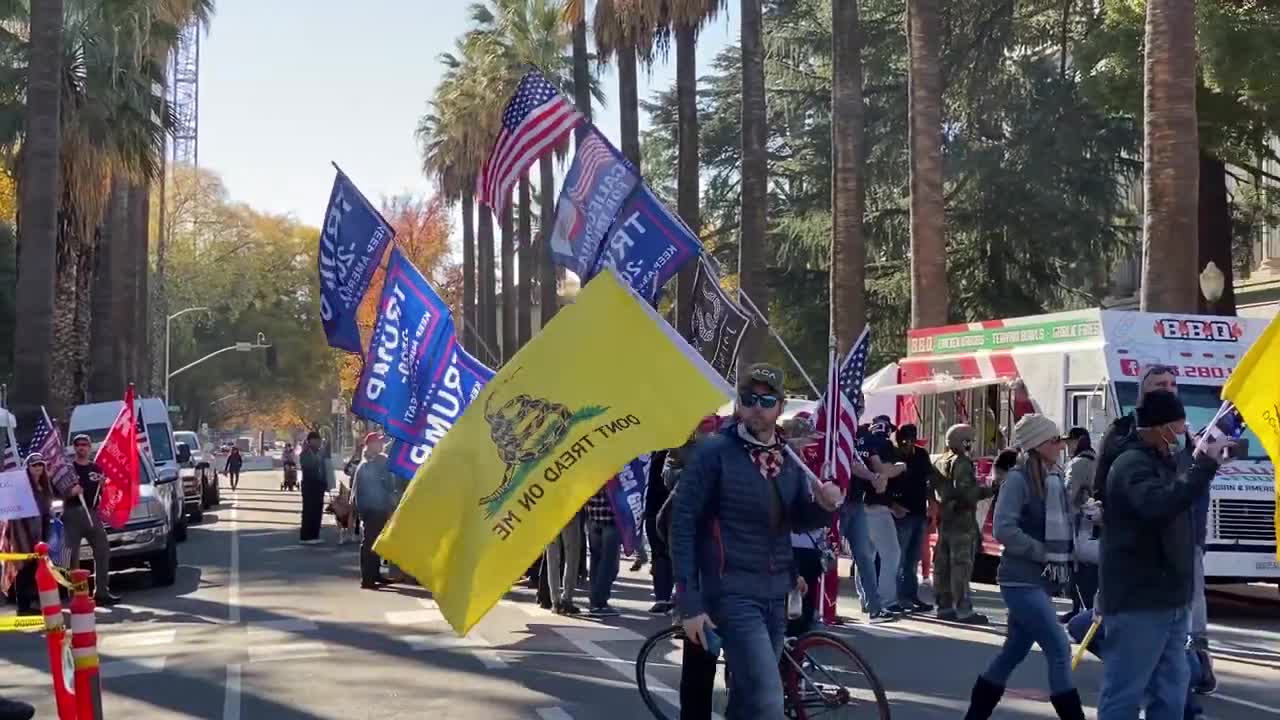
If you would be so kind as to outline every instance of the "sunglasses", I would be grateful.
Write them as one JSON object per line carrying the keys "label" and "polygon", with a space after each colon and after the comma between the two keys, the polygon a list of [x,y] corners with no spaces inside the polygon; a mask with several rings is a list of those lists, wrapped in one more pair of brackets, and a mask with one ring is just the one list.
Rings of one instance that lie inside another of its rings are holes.
{"label": "sunglasses", "polygon": [[753,392],[743,392],[739,394],[739,399],[743,407],[750,408],[758,405],[764,409],[772,409],[778,404],[779,400],[777,396],[769,394],[761,394]]}

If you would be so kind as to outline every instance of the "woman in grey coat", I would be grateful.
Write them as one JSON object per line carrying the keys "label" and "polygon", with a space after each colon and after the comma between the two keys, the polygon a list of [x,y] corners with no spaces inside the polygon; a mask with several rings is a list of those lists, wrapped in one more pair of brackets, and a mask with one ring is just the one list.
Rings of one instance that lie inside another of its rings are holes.
{"label": "woman in grey coat", "polygon": [[1014,430],[1014,441],[1023,451],[1018,464],[1008,475],[997,497],[994,518],[994,534],[1004,547],[997,577],[1001,594],[1008,608],[1008,632],[1001,651],[976,681],[965,720],[988,720],[1001,699],[1009,677],[1036,644],[1045,652],[1052,704],[1060,720],[1085,720],[1080,698],[1073,684],[1070,667],[1070,641],[1057,619],[1052,596],[1069,582],[1072,534],[1066,487],[1059,459],[1064,444],[1058,426],[1042,414],[1029,414],[1020,419]]}

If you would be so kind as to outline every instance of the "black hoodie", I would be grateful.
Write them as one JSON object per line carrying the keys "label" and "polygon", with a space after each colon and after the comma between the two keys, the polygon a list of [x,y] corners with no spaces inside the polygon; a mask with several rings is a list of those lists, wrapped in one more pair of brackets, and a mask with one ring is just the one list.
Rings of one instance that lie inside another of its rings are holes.
{"label": "black hoodie", "polygon": [[1102,610],[1105,614],[1184,607],[1190,603],[1194,580],[1195,529],[1192,508],[1195,499],[1205,494],[1218,468],[1218,462],[1206,456],[1199,456],[1180,474],[1176,462],[1133,434],[1125,441],[1106,478],[1101,553]]}

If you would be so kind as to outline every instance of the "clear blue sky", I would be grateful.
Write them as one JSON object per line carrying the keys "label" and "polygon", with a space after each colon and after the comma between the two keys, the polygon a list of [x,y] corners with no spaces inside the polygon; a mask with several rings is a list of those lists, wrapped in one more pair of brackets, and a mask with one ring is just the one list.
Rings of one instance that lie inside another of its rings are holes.
{"label": "clear blue sky", "polygon": [[[201,49],[199,156],[201,166],[220,173],[233,199],[273,213],[291,213],[308,223],[319,224],[332,182],[331,160],[341,165],[371,199],[406,191],[427,192],[432,186],[423,175],[414,130],[442,73],[436,55],[453,48],[455,39],[469,28],[464,0],[409,2],[402,0],[366,0],[355,4],[330,0],[218,0],[217,13]],[[715,54],[738,35],[738,17],[726,13],[703,32],[699,50],[699,73],[705,73]],[[610,97],[608,107],[597,111],[596,123],[618,143],[617,81],[610,69],[602,79]],[[641,98],[672,83],[674,76],[674,51],[668,64],[657,64],[648,78],[641,72]]]}

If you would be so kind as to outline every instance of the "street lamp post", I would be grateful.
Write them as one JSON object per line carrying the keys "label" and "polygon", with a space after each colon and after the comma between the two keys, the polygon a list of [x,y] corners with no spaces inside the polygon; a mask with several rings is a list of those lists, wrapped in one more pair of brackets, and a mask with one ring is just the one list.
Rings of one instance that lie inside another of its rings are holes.
{"label": "street lamp post", "polygon": [[244,352],[271,347],[271,343],[267,343],[264,333],[258,332],[255,342],[238,342],[210,353],[166,375],[166,386],[170,379],[218,355],[231,351]]}
{"label": "street lamp post", "polygon": [[190,307],[168,316],[166,321],[165,344],[165,357],[164,372],[165,376],[164,393],[164,399],[166,407],[166,411],[170,404],[169,381],[171,376],[170,371],[170,334],[171,324],[173,320],[187,313],[202,311],[208,312],[210,308],[204,307]]}

